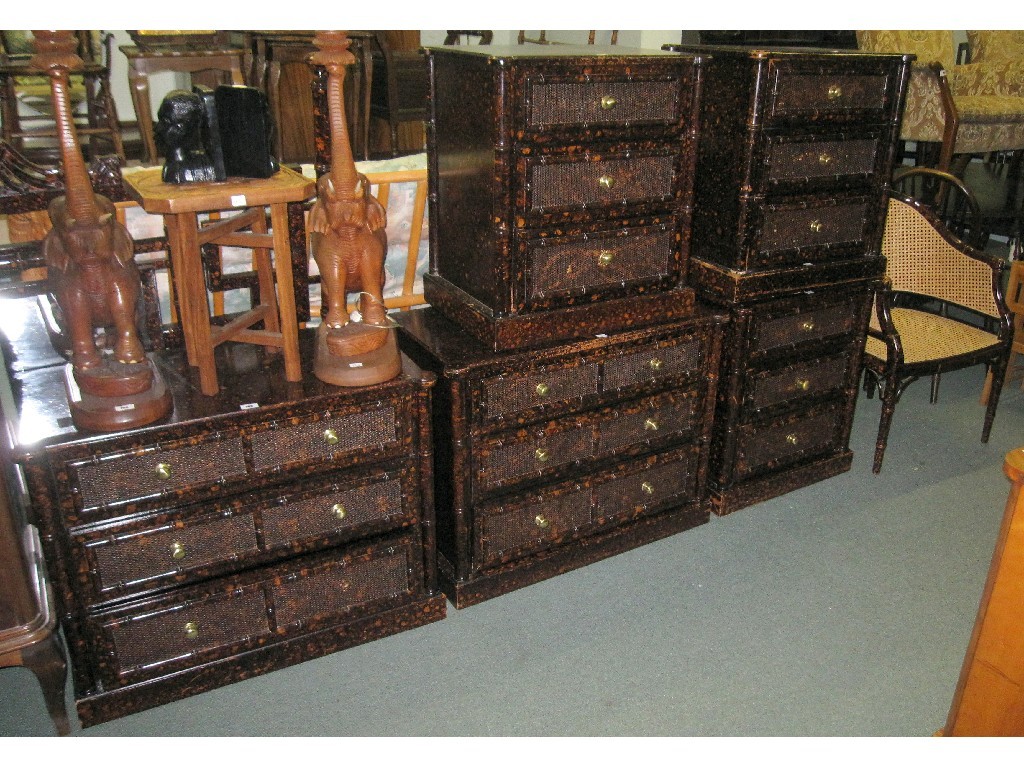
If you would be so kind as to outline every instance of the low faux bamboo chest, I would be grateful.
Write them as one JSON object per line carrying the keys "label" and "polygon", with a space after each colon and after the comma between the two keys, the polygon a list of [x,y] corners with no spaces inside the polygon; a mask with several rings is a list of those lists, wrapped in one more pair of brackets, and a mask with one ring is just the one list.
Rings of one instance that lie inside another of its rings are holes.
{"label": "low faux bamboo chest", "polygon": [[697,306],[691,319],[530,351],[496,353],[471,340],[433,307],[399,314],[400,344],[417,364],[439,376],[434,392],[435,490],[439,579],[447,595],[459,609],[708,521],[706,471],[723,316]]}
{"label": "low faux bamboo chest", "polygon": [[[350,390],[324,385],[306,369],[300,382],[286,382],[281,358],[251,345],[226,344],[217,349],[221,394],[205,397],[181,350],[153,355],[173,395],[175,410],[166,422],[125,432],[94,434],[75,431],[68,415],[61,365],[24,370],[8,364],[16,415],[8,426],[18,437],[17,455],[54,583],[69,649],[79,718],[87,726],[433,621],[445,616],[445,598],[436,588],[432,510],[432,449],[428,401],[433,378],[406,359],[402,375],[386,384]],[[312,357],[311,331],[301,333],[306,368]]]}

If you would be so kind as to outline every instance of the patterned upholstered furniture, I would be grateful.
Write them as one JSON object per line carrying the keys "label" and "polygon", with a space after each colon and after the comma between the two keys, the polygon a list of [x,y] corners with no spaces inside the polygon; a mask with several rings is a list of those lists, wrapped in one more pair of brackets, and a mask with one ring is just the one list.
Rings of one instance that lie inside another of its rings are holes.
{"label": "patterned upholstered furniture", "polygon": [[969,62],[974,63],[991,63],[1011,60],[1024,61],[1024,30],[966,30],[969,54]]}
{"label": "patterned upholstered furniture", "polygon": [[[987,442],[995,415],[1012,338],[1011,318],[1000,287],[1006,262],[976,250],[953,237],[930,210],[910,198],[891,197],[881,249],[887,260],[885,285],[877,291],[874,312],[870,320],[863,361],[866,393],[871,397],[877,387],[880,391],[882,409],[872,472],[880,472],[895,406],[906,387],[920,377],[982,364],[992,370],[993,378],[981,440]],[[901,300],[907,296],[932,300],[907,306]]]}
{"label": "patterned upholstered furniture", "polygon": [[918,58],[913,67],[900,138],[917,142],[932,142],[941,145],[937,167],[948,171],[954,154],[959,155],[1024,148],[1024,60],[978,61],[963,65],[955,65],[955,48],[952,31],[903,30],[857,31],[858,46],[862,50],[881,53],[898,52],[913,54]]}

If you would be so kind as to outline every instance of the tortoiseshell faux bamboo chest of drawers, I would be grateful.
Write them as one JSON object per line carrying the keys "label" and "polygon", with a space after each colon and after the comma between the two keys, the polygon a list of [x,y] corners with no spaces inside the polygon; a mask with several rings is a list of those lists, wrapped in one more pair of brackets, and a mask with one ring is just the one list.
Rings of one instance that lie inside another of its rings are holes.
{"label": "tortoiseshell faux bamboo chest of drawers", "polygon": [[776,50],[722,46],[668,46],[672,50],[701,57],[702,71],[689,281],[701,297],[729,309],[732,319],[724,346],[709,477],[714,511],[723,514],[842,472],[852,465],[849,441],[864,337],[873,287],[884,273],[881,240],[911,57],[808,49]]}
{"label": "tortoiseshell faux bamboo chest of drawers", "polygon": [[464,607],[706,522],[710,515],[707,500],[706,469],[723,317],[697,304],[691,319],[529,351],[495,352],[472,340],[433,307],[398,314],[401,347],[417,364],[439,376],[434,389],[435,495],[439,580],[455,607]]}
{"label": "tortoiseshell faux bamboo chest of drawers", "polygon": [[427,122],[431,257],[424,283],[425,299],[494,351],[540,346],[687,317],[693,307],[694,291],[685,285],[690,225],[699,69],[697,59],[647,50],[558,45],[554,46],[482,46],[428,49],[430,88]]}
{"label": "tortoiseshell faux bamboo chest of drawers", "polygon": [[354,390],[323,384],[309,372],[312,330],[301,332],[305,376],[298,382],[286,382],[281,358],[247,344],[218,347],[221,393],[211,397],[200,394],[197,378],[180,351],[153,355],[174,397],[175,410],[166,422],[125,432],[94,434],[75,431],[68,417],[61,365],[22,371],[8,365],[17,415],[8,426],[18,437],[17,457],[42,539],[70,652],[78,714],[85,727],[443,618],[447,604],[436,586],[433,533],[432,470],[429,393],[435,378],[406,360],[401,376],[389,382]]}

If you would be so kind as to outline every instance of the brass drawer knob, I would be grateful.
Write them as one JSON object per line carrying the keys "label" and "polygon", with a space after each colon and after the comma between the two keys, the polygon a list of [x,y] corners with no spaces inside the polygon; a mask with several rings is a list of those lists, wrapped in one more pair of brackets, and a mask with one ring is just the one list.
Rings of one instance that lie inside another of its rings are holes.
{"label": "brass drawer knob", "polygon": [[597,263],[598,267],[603,269],[609,267],[612,263],[614,259],[614,253],[611,251],[601,251],[597,259]]}
{"label": "brass drawer knob", "polygon": [[550,386],[546,383],[542,383],[536,384],[535,391],[538,395],[542,397],[547,396],[550,392]]}
{"label": "brass drawer knob", "polygon": [[840,85],[832,84],[834,85],[830,85],[827,91],[827,95],[829,100],[835,100],[841,98],[843,94],[843,91]]}
{"label": "brass drawer knob", "polygon": [[813,232],[817,233],[821,231],[823,227],[822,221],[818,220],[813,220],[810,224],[810,228]]}
{"label": "brass drawer knob", "polygon": [[156,464],[154,471],[157,478],[164,481],[169,480],[172,475],[171,464],[164,462],[160,462]]}
{"label": "brass drawer knob", "polygon": [[641,485],[641,490],[647,495],[653,495],[655,491],[653,484],[648,481],[644,481]]}
{"label": "brass drawer knob", "polygon": [[177,541],[172,543],[171,548],[171,555],[174,560],[181,560],[185,558],[187,553],[184,545],[180,542]]}
{"label": "brass drawer knob", "polygon": [[787,443],[794,446],[797,445],[798,441],[797,435],[793,433],[789,433],[785,438]]}
{"label": "brass drawer knob", "polygon": [[617,99],[613,96],[609,95],[605,95],[601,97],[600,104],[601,108],[605,110],[609,110],[614,109],[617,105]]}
{"label": "brass drawer knob", "polygon": [[540,462],[546,462],[550,458],[550,454],[548,450],[544,448],[537,448],[535,451],[535,458]]}
{"label": "brass drawer knob", "polygon": [[339,520],[343,520],[347,515],[347,511],[344,505],[340,503],[335,503],[332,507],[332,512],[335,517]]}
{"label": "brass drawer knob", "polygon": [[819,155],[818,160],[819,164],[826,166],[830,164],[834,158],[826,152],[823,152]]}
{"label": "brass drawer knob", "polygon": [[653,418],[650,417],[645,420],[644,425],[645,431],[658,431],[659,425],[657,421]]}
{"label": "brass drawer knob", "polygon": [[336,445],[339,441],[339,437],[337,433],[332,429],[329,428],[324,430],[323,435],[325,442],[329,445]]}
{"label": "brass drawer knob", "polygon": [[662,359],[655,357],[650,360],[648,364],[652,371],[660,371],[663,367],[664,364]]}
{"label": "brass drawer knob", "polygon": [[535,517],[535,521],[536,526],[542,529],[546,529],[550,526],[550,522],[543,514],[539,514]]}
{"label": "brass drawer knob", "polygon": [[199,630],[198,626],[195,622],[189,621],[184,626],[184,631],[187,638],[191,640],[197,639],[199,635]]}
{"label": "brass drawer knob", "polygon": [[805,332],[810,332],[814,330],[816,326],[813,320],[805,320],[801,325],[802,330],[807,331]]}
{"label": "brass drawer knob", "polygon": [[615,181],[613,177],[606,175],[602,175],[598,180],[599,186],[604,190],[610,190],[615,186]]}
{"label": "brass drawer knob", "polygon": [[808,391],[810,387],[810,381],[807,379],[798,379],[796,382],[796,389],[803,391]]}

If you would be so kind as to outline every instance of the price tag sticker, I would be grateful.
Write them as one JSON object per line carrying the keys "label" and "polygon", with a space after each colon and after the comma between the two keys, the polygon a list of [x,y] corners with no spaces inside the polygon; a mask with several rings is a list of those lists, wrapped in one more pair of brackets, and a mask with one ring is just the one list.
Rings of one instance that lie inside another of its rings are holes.
{"label": "price tag sticker", "polygon": [[351,368],[358,368],[363,367],[363,363],[361,362],[352,362],[347,365]]}
{"label": "price tag sticker", "polygon": [[247,201],[246,197],[243,193],[242,195],[231,195],[231,202],[232,206],[239,207],[243,207],[247,205]]}
{"label": "price tag sticker", "polygon": [[136,406],[134,403],[128,403],[124,404],[118,405],[113,409],[117,412],[124,412],[134,410]]}
{"label": "price tag sticker", "polygon": [[258,403],[244,403],[239,406],[241,410],[248,410],[260,408]]}

